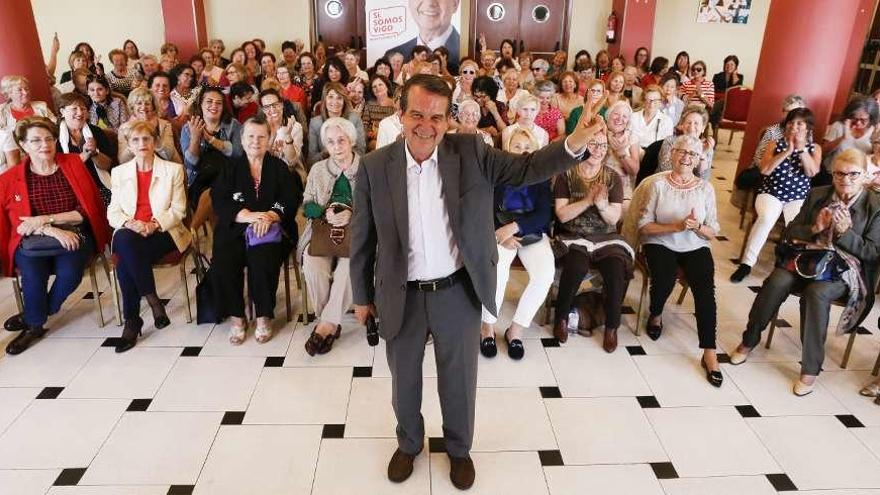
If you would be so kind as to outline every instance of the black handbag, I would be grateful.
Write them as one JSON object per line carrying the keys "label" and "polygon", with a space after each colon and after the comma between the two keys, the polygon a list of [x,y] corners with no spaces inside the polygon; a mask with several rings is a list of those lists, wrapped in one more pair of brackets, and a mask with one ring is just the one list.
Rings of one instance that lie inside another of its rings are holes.
{"label": "black handbag", "polygon": [[777,250],[777,266],[803,278],[818,281],[829,281],[839,279],[840,274],[845,270],[845,264],[838,262],[839,258],[835,251],[829,249],[813,248],[783,242]]}
{"label": "black handbag", "polygon": [[213,274],[210,268],[210,263],[204,255],[198,254],[195,263],[198,282],[196,289],[197,324],[213,324],[220,323],[220,319],[219,314],[213,281]]}
{"label": "black handbag", "polygon": [[[502,225],[506,225],[517,220],[519,216],[529,212],[511,211],[507,211],[499,209],[496,210],[495,215],[496,222]],[[543,237],[543,233],[531,233],[518,237],[514,237],[519,241],[520,245],[524,247],[541,241]]]}
{"label": "black handbag", "polygon": [[[44,257],[52,257],[72,252],[65,248],[57,239],[51,236],[42,234],[33,234],[22,238],[19,247],[19,252],[24,256],[33,258]],[[70,225],[68,226],[60,226],[56,227],[76,233],[80,237],[79,250],[85,249],[85,239],[81,230],[78,226]]]}
{"label": "black handbag", "polygon": [[735,179],[735,186],[739,189],[744,190],[748,190],[756,188],[761,184],[762,176],[758,167],[749,167],[741,172]]}

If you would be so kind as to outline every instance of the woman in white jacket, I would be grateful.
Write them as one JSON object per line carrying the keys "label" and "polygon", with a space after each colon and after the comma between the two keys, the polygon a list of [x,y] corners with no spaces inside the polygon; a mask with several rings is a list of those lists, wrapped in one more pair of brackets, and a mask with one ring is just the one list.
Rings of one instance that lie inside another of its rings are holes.
{"label": "woman in white jacket", "polygon": [[111,182],[112,194],[108,210],[109,225],[115,229],[112,242],[112,250],[117,258],[116,269],[123,300],[124,329],[120,343],[116,347],[116,352],[125,352],[135,345],[144,323],[140,316],[140,298],[145,297],[151,308],[156,329],[160,329],[169,325],[170,321],[156,292],[152,266],[173,251],[184,252],[191,242],[190,232],[182,223],[186,213],[185,176],[182,164],[167,161],[156,156],[157,137],[154,126],[144,120],[131,123],[127,130],[126,140],[134,159],[113,169]]}

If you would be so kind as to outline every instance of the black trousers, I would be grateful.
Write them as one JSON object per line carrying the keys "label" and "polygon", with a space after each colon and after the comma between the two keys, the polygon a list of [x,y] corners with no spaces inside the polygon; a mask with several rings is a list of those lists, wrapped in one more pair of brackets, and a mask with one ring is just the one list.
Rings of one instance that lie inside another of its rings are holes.
{"label": "black trousers", "polygon": [[159,261],[169,253],[177,248],[170,234],[166,232],[157,232],[150,236],[144,237],[131,230],[123,228],[116,231],[113,237],[112,248],[118,259],[116,270],[123,301],[123,315],[125,319],[137,317],[140,312],[140,298],[148,295],[156,294],[155,281],[152,269],[152,265]]}
{"label": "black trousers", "polygon": [[283,243],[269,243],[246,248],[243,236],[223,239],[215,237],[211,272],[221,316],[245,317],[244,290],[244,267],[248,272],[248,285],[250,297],[254,303],[257,317],[273,318],[281,266],[287,251]]}
{"label": "black trousers", "polygon": [[714,281],[714,262],[710,249],[706,247],[687,252],[677,252],[656,244],[644,244],[643,248],[650,273],[650,316],[661,315],[666,302],[674,287],[679,267],[683,271],[694,298],[700,349],[714,349],[716,345],[717,312]]}
{"label": "black trousers", "polygon": [[562,259],[562,266],[555,310],[555,318],[557,322],[567,318],[579,287],[584,278],[591,269],[598,269],[602,277],[605,318],[605,329],[617,329],[620,325],[622,304],[627,290],[626,267],[622,259],[615,257],[608,257],[593,265],[587,254],[576,248],[568,251]]}

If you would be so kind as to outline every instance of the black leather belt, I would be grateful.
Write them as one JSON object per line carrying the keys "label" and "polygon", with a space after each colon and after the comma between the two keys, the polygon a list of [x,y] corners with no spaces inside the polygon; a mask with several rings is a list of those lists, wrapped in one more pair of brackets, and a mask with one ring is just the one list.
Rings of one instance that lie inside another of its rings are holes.
{"label": "black leather belt", "polygon": [[422,291],[432,292],[448,288],[456,284],[461,281],[466,277],[467,273],[465,268],[461,268],[449,276],[442,278],[429,280],[409,281],[407,283],[407,288]]}

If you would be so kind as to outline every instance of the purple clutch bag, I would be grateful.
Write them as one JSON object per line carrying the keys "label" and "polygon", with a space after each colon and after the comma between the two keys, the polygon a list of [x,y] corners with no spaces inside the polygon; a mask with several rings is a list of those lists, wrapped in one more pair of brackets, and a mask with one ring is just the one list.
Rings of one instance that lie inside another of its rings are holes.
{"label": "purple clutch bag", "polygon": [[249,247],[272,243],[279,243],[282,239],[282,231],[280,223],[276,222],[271,225],[266,233],[261,237],[257,237],[253,229],[252,225],[249,225],[246,230],[246,245]]}

